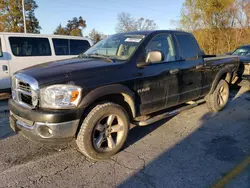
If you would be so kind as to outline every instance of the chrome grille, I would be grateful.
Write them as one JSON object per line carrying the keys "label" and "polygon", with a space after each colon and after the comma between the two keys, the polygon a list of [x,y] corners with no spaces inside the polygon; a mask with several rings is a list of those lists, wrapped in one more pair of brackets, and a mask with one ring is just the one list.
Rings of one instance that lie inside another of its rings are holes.
{"label": "chrome grille", "polygon": [[32,106],[33,105],[32,102],[32,97],[29,95],[22,93],[20,93],[20,95],[21,101],[27,104]]}
{"label": "chrome grille", "polygon": [[35,108],[38,104],[38,94],[39,88],[38,90],[38,85],[37,81],[33,78],[24,74],[20,73],[18,73],[14,75],[12,81],[12,95],[14,100],[22,106],[29,108]]}
{"label": "chrome grille", "polygon": [[19,81],[18,85],[18,89],[20,89],[27,92],[31,92],[31,89],[29,84],[21,81]]}

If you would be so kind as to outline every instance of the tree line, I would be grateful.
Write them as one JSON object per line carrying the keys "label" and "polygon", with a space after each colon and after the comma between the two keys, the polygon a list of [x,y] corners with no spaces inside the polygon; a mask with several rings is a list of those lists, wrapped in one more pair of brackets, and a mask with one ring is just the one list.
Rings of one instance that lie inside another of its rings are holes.
{"label": "tree line", "polygon": [[[24,24],[22,8],[22,0],[0,0],[0,32],[24,32]],[[157,27],[154,21],[149,19],[141,18],[143,17],[137,19],[132,17],[129,13],[122,13],[118,14],[117,18],[118,22],[115,28],[117,32],[125,32],[139,30],[149,30],[156,29]],[[55,35],[64,35],[79,36],[83,36],[82,32],[87,26],[86,20],[81,16],[77,17],[74,17],[70,20],[68,20],[66,26],[63,26],[60,24],[57,26],[54,32]],[[41,27],[39,22],[35,15],[35,10],[38,6],[35,0],[30,0],[25,2],[25,6],[24,7],[25,11],[26,27],[28,33],[40,33]],[[97,31],[96,29],[92,29],[87,37],[91,38],[95,43],[101,40],[107,36],[101,32]]]}
{"label": "tree line", "polygon": [[[185,0],[185,1],[181,10],[181,19],[177,22],[178,24],[177,29],[192,32],[195,36],[203,50],[208,54],[221,54],[226,52],[230,52],[241,45],[250,43],[250,0]],[[0,0],[0,32],[24,32],[22,9],[22,0]],[[114,30],[118,33],[123,32],[143,30],[153,30],[158,28],[154,20],[142,17],[136,18],[131,15],[131,14],[123,12],[117,15],[117,23]],[[55,29],[54,34],[64,35],[83,36],[83,31],[87,26],[87,21],[81,16],[69,19],[64,27],[60,23]],[[35,10],[38,6],[35,0],[30,0],[25,3],[25,13],[27,29],[27,33],[40,33],[41,27],[38,20],[35,15]],[[92,29],[89,34],[88,37],[92,39],[95,43],[108,36],[100,32],[95,29]]]}
{"label": "tree line", "polygon": [[240,45],[249,44],[250,42],[250,0],[186,0],[181,11],[181,19],[179,23],[179,29],[188,31],[193,33],[198,41],[202,49],[208,54],[221,54],[227,52],[231,52]]}

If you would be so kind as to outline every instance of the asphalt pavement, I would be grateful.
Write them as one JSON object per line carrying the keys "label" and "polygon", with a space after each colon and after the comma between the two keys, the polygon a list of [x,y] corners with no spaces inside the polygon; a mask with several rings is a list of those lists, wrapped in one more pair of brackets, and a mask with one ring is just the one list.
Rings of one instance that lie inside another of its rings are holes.
{"label": "asphalt pavement", "polygon": [[126,187],[137,188],[144,187],[163,188],[174,187],[178,188],[205,187],[219,186],[231,188],[250,188],[250,167],[249,163],[250,149],[250,92],[243,89],[231,93],[230,101],[224,110],[218,113],[212,113],[208,111],[205,104],[199,106],[183,112],[173,117],[145,127],[135,127],[130,132],[128,140],[123,150],[109,160],[97,162],[89,160],[78,152],[77,148],[74,142],[67,145],[57,146],[45,145],[27,140],[21,134],[15,135],[9,127],[8,116],[8,109],[6,101],[0,101],[0,187],[47,187],[99,187],[104,188],[117,187],[121,188]]}

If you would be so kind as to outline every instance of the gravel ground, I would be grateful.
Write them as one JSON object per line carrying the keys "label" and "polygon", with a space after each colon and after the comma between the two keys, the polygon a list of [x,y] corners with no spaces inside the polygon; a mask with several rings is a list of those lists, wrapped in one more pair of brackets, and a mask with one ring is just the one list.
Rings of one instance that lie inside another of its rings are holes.
{"label": "gravel ground", "polygon": [[[27,140],[21,135],[15,135],[10,129],[8,124],[7,101],[0,101],[0,187],[94,187],[133,187],[137,188],[144,187],[164,188],[169,187],[185,188],[194,187],[209,187],[213,185],[222,178],[250,154],[250,93],[243,90],[241,92],[232,92],[230,102],[222,112],[216,113],[212,113],[208,111],[205,104],[183,112],[171,118],[146,127],[136,127],[131,130],[128,141],[122,151],[109,160],[98,162],[94,162],[87,159],[78,152],[74,143],[58,147],[54,147],[33,142]],[[233,187],[250,188],[250,168],[246,168],[242,173],[227,184],[227,187]]]}

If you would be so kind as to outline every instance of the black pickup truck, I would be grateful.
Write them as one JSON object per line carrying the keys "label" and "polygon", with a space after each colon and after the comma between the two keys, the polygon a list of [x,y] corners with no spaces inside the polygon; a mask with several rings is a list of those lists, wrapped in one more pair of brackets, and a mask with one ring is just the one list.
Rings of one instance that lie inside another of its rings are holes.
{"label": "black pickup truck", "polygon": [[185,103],[193,104],[195,100],[206,100],[209,110],[219,111],[226,105],[229,95],[229,84],[236,81],[239,62],[238,56],[218,57],[204,55],[192,34],[179,31],[162,31],[141,31],[112,35],[101,41],[82,54],[78,58],[41,64],[15,73],[12,79],[12,96],[9,100],[10,118],[10,125],[16,132],[21,131],[28,139],[48,143],[59,143],[68,142],[75,138],[80,151],[91,159],[98,160],[107,158],[118,152],[126,141],[130,128],[130,123],[141,125],[146,125],[156,121],[154,114],[160,111],[164,111]]}

